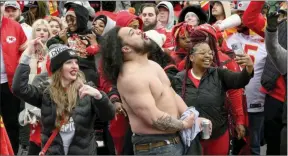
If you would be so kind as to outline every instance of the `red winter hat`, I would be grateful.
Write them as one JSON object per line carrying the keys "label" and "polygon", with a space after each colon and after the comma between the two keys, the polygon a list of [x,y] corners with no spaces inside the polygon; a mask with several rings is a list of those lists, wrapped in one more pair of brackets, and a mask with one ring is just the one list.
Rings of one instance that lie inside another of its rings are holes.
{"label": "red winter hat", "polygon": [[196,29],[194,30],[200,30],[205,32],[211,35],[217,40],[217,38],[216,29],[212,26],[209,24],[203,24],[194,28]]}
{"label": "red winter hat", "polygon": [[[211,25],[207,24],[203,24],[203,25],[198,26],[193,29],[190,33],[190,37],[191,37],[192,44],[191,48],[195,47],[193,46],[199,43],[204,42],[208,43],[211,49],[215,52],[219,51],[218,50],[217,45],[217,38],[216,31]],[[189,51],[192,52],[194,51]]]}
{"label": "red winter hat", "polygon": [[118,13],[116,19],[116,25],[122,27],[126,27],[135,19],[139,21],[139,28],[141,31],[143,27],[143,23],[142,19],[137,16],[132,14],[127,11],[122,11]]}
{"label": "red winter hat", "polygon": [[177,42],[177,40],[179,37],[180,36],[184,36],[189,35],[192,30],[194,29],[192,25],[190,25],[184,22],[180,22],[182,23],[179,23],[173,27],[172,31],[172,35],[174,42],[178,47],[179,42]]}

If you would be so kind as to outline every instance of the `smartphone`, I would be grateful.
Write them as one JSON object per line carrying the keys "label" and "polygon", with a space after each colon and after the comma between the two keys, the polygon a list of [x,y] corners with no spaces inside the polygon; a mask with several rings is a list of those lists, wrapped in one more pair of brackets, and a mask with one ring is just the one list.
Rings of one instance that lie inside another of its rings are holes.
{"label": "smartphone", "polygon": [[234,51],[235,54],[244,54],[244,49],[243,51],[242,44],[240,43],[233,43],[231,46],[233,51]]}

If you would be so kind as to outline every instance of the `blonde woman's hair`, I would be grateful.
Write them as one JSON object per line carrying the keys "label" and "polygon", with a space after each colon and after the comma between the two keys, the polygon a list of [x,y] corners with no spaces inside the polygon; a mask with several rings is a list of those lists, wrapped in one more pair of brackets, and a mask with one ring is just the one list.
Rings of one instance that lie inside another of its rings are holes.
{"label": "blonde woman's hair", "polygon": [[[41,73],[46,72],[46,61],[48,50],[47,46],[46,48],[46,43],[43,43],[44,47],[43,48],[41,47],[36,48],[37,52],[34,52],[36,53],[32,55],[32,58],[29,65],[30,65],[31,70],[30,71],[29,83],[31,83],[36,75],[37,75],[37,69],[40,65],[41,71]],[[35,21],[32,26],[32,35],[31,40],[35,39],[36,37],[36,32],[37,28],[41,25],[43,25],[47,28],[48,32],[48,39],[51,37],[52,33],[49,23],[45,20],[43,19],[39,19]],[[42,60],[39,65],[38,67],[38,61],[41,60]]]}
{"label": "blonde woman's hair", "polygon": [[61,83],[62,73],[62,68],[60,68],[54,73],[53,74],[51,78],[51,84],[49,88],[50,96],[50,97],[52,100],[56,105],[56,114],[57,116],[56,121],[56,125],[61,121],[63,117],[62,116],[64,112],[64,117],[67,119],[71,114],[72,109],[76,106],[77,102],[78,93],[79,85],[79,81],[83,83],[85,83],[85,77],[83,73],[84,72],[79,71],[77,74],[77,79],[70,84],[68,88],[63,88]]}

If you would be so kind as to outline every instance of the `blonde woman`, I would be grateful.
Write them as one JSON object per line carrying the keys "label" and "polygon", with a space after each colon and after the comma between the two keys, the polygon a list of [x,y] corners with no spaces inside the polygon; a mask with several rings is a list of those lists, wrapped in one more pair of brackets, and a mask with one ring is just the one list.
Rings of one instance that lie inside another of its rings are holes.
{"label": "blonde woman", "polygon": [[58,130],[55,137],[45,154],[50,155],[97,155],[97,149],[96,140],[94,134],[94,123],[95,119],[99,119],[102,121],[108,121],[114,118],[115,112],[115,107],[109,100],[105,93],[99,91],[90,85],[85,85],[85,78],[83,74],[79,69],[78,58],[75,51],[61,44],[54,44],[49,47],[50,69],[52,73],[50,85],[43,91],[38,87],[28,84],[29,75],[30,69],[29,64],[31,60],[31,56],[35,53],[35,49],[40,43],[39,38],[30,42],[25,54],[21,59],[16,71],[13,82],[12,87],[13,92],[21,99],[41,109],[41,116],[42,132],[41,134],[42,146],[46,145],[47,142],[54,130]]}
{"label": "blonde woman", "polygon": [[51,38],[52,37],[53,37],[57,35],[58,35],[59,32],[63,30],[63,26],[62,22],[60,18],[55,16],[48,16],[46,19],[48,22],[51,28],[52,34]]}
{"label": "blonde woman", "polygon": [[29,77],[29,82],[30,84],[36,75],[46,71],[46,66],[47,49],[45,45],[48,40],[52,35],[51,29],[49,24],[46,20],[42,19],[39,19],[34,22],[32,26],[32,40],[38,38],[40,38],[41,44],[38,45],[35,49],[35,54],[33,54],[30,65],[31,69]]}

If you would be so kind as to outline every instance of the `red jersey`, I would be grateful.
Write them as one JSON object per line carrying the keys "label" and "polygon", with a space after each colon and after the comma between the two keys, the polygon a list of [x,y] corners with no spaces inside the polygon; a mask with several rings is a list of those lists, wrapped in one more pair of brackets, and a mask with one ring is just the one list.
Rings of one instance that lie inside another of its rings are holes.
{"label": "red jersey", "polygon": [[19,63],[19,60],[23,51],[25,50],[27,43],[27,39],[25,34],[20,24],[13,20],[3,17],[2,21],[2,25],[0,29],[1,31],[1,42],[3,57],[6,72],[9,86],[11,89],[13,77],[16,69]]}

